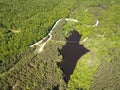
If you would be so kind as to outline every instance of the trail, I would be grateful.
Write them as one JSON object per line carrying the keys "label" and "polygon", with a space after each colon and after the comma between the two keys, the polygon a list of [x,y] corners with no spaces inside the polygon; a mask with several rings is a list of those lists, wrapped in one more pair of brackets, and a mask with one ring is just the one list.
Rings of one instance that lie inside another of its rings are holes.
{"label": "trail", "polygon": [[88,27],[97,27],[99,24],[99,20],[97,19],[95,24],[93,25],[85,25]]}
{"label": "trail", "polygon": [[66,22],[67,21],[79,22],[78,20],[74,19],[65,18]]}
{"label": "trail", "polygon": [[85,39],[81,41],[81,43],[85,43],[88,38],[87,36]]}
{"label": "trail", "polygon": [[[37,46],[41,44],[42,44],[39,49],[38,52],[39,53],[41,53],[43,50],[45,46],[52,38],[52,32],[56,27],[63,19],[62,17],[61,19],[60,19],[57,21],[56,22],[46,37],[45,37],[41,40],[32,45],[28,46],[31,47]],[[63,20],[75,22],[79,22],[79,21],[75,19],[66,18]],[[99,19],[98,21],[97,19],[96,24],[92,25],[87,25],[88,27],[93,26],[94,27],[98,26],[99,22]],[[84,42],[89,38],[87,37],[82,41]],[[48,41],[43,42],[47,37],[50,37],[46,40]]]}
{"label": "trail", "polygon": [[96,24],[93,25],[93,27],[98,26],[99,22],[99,20],[97,18]]}
{"label": "trail", "polygon": [[[59,22],[63,20],[64,19],[59,19],[54,25],[50,31],[48,35],[41,40],[32,45],[28,46],[31,47],[32,47],[40,45],[47,37],[49,37],[46,42],[43,43],[40,47],[38,51],[38,53],[41,53],[43,51],[44,47],[52,38],[52,32],[56,27],[59,23]],[[74,19],[65,18],[66,21],[69,21],[78,22],[78,20]]]}
{"label": "trail", "polygon": [[51,40],[52,36],[51,34],[49,38],[46,42],[44,42],[40,48],[39,47],[38,53],[42,52],[44,47],[47,43],[48,42]]}
{"label": "trail", "polygon": [[[52,37],[51,34],[53,30],[58,24],[62,19],[59,19],[54,25],[52,29],[50,30],[49,34],[41,40],[32,45],[28,46],[31,47],[33,47],[39,45],[40,44],[45,40],[48,35],[51,37],[50,38]],[[42,46],[41,45],[41,47],[42,47]]]}

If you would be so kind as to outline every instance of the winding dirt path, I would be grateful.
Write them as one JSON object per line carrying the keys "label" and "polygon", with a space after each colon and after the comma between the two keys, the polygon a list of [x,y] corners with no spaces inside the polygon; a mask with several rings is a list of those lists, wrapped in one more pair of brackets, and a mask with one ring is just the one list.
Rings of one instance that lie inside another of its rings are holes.
{"label": "winding dirt path", "polygon": [[[38,45],[42,43],[46,38],[49,34],[50,38],[52,37],[51,34],[53,30],[58,24],[62,19],[59,19],[54,25],[52,29],[50,31],[48,35],[41,40],[37,42],[36,43],[29,46],[29,47],[33,47]],[[48,42],[49,38],[48,40],[45,42]],[[43,42],[43,44],[44,44],[44,43]],[[41,47],[42,47],[42,46],[41,45]]]}
{"label": "winding dirt path", "polygon": [[[51,34],[55,27],[58,25],[61,20],[62,20],[64,19],[59,19],[54,25],[50,31],[48,35],[41,40],[32,45],[28,46],[31,47],[37,46],[40,45],[49,35],[49,37],[46,42],[43,43],[40,47],[38,51],[38,53],[41,53],[43,51],[44,47],[52,38],[52,34]],[[74,19],[65,18],[66,21],[69,21],[78,22],[78,20]]]}
{"label": "winding dirt path", "polygon": [[[55,27],[59,24],[59,22],[63,20],[63,18],[60,19],[57,21],[56,22],[50,31],[49,34],[41,40],[32,45],[30,45],[29,47],[34,47],[34,46],[38,46],[39,45],[42,44],[40,47],[38,51],[38,53],[41,53],[43,50],[45,45],[52,39],[52,34],[51,34],[53,30],[55,29]],[[66,21],[79,22],[78,20],[75,19],[69,19],[69,18],[66,18],[64,20],[66,20]],[[96,23],[94,25],[92,25],[94,27],[98,26],[99,23],[99,20],[96,21]],[[85,42],[88,38],[87,36],[82,42]],[[43,43],[44,40],[45,40],[46,38],[49,37],[46,42]],[[91,26],[91,25],[90,25]],[[43,44],[42,43],[43,43]]]}
{"label": "winding dirt path", "polygon": [[85,25],[88,27],[97,27],[99,24],[99,20],[97,19],[95,24],[93,25]]}
{"label": "winding dirt path", "polygon": [[67,21],[79,22],[78,20],[74,19],[65,18],[66,22]]}
{"label": "winding dirt path", "polygon": [[99,20],[97,18],[96,24],[93,25],[93,27],[98,26],[99,22]]}

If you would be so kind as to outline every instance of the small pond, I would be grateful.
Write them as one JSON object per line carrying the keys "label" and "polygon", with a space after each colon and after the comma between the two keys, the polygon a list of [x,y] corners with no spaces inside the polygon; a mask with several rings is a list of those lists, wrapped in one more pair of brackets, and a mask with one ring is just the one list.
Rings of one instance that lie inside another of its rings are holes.
{"label": "small pond", "polygon": [[79,44],[80,39],[82,35],[81,35],[76,31],[74,30],[69,37],[66,38],[66,45],[63,46],[62,49],[59,50],[60,54],[64,57],[63,58],[62,62],[59,62],[58,65],[60,67],[64,74],[64,76],[65,74],[64,79],[67,83],[70,78],[70,76],[73,72],[75,68],[77,62],[80,58],[82,56],[88,52],[90,51],[84,47],[84,46]]}

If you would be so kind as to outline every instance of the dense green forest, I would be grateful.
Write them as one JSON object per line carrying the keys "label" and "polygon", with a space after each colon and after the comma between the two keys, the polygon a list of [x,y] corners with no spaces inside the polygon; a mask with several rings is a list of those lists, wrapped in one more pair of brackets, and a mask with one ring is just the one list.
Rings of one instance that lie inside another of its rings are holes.
{"label": "dense green forest", "polygon": [[[56,0],[51,0],[50,2],[47,0],[38,0],[40,1],[32,0],[1,0],[0,3],[0,64],[2,64],[2,68],[0,65],[0,72],[3,72],[7,70],[13,65],[19,61],[20,60],[16,58],[19,58],[19,54],[23,52],[27,49],[28,49],[28,46],[36,42],[46,36],[49,31],[56,21],[60,18],[68,17],[69,13],[71,10],[75,5],[76,1],[64,0],[66,1]],[[6,68],[6,64],[7,66],[9,68]]]}
{"label": "dense green forest", "polygon": [[[0,90],[119,90],[120,88],[120,72],[119,74],[120,66],[120,22],[120,1],[118,0],[59,0],[0,0]],[[58,47],[60,50],[65,43],[65,37],[69,36],[73,30],[77,30],[82,36],[80,43],[90,50],[90,52],[80,58],[73,73],[70,78],[69,82],[67,84],[63,79],[64,73],[56,63],[62,60],[63,56],[59,54]],[[57,20],[62,18],[72,18],[78,20],[77,23],[71,21],[67,22],[63,19],[54,29],[52,33],[53,37],[46,45],[41,53],[37,53],[39,46],[31,48],[29,46],[40,40],[46,36],[52,28]]]}
{"label": "dense green forest", "polygon": [[65,37],[63,33],[61,33],[62,28],[65,23],[66,23],[64,19],[63,21],[62,19],[61,24],[60,24],[54,29],[53,36],[52,40],[46,45],[44,51],[39,54],[36,54],[36,49],[34,48],[30,48],[29,50],[25,51],[23,55],[21,57],[18,63],[11,68],[6,72],[0,75],[0,90],[12,90],[10,89],[17,90],[54,90],[58,89],[62,90],[66,89],[67,86],[63,79],[63,75],[62,71],[58,68],[57,63],[58,62],[61,60],[61,56],[60,56],[58,51],[57,50],[57,49],[62,47],[63,42],[61,43],[55,41],[61,40],[64,41],[64,37]]}
{"label": "dense green forest", "polygon": [[[75,70],[70,80],[68,85],[69,89],[68,90],[93,90],[119,90],[120,88],[120,84],[119,86],[120,80],[119,72],[120,64],[120,39],[120,1],[118,0],[94,0],[92,1],[86,0],[79,2],[79,7],[71,13],[71,18],[75,18],[79,21],[77,24],[73,24],[73,28],[80,32],[82,35],[82,39],[80,43],[82,44],[90,50],[90,52],[82,57],[78,62]],[[72,25],[70,24],[69,24],[64,27],[67,28]],[[99,22],[98,25],[95,26],[95,25],[98,19]],[[86,40],[84,43],[83,41],[86,39]]]}

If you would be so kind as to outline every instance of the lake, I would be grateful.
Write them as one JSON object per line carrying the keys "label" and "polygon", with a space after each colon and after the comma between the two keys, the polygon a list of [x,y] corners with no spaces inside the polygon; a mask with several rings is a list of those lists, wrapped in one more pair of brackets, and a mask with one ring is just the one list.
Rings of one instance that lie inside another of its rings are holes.
{"label": "lake", "polygon": [[90,51],[84,47],[84,46],[79,44],[80,39],[82,35],[81,35],[75,30],[74,30],[69,37],[66,38],[66,45],[63,46],[62,49],[59,49],[60,54],[64,57],[63,58],[62,62],[59,62],[58,65],[60,67],[64,74],[65,75],[64,78],[65,81],[68,82],[70,78],[70,76],[73,72],[75,68],[77,62],[80,58],[82,56],[88,52]]}

